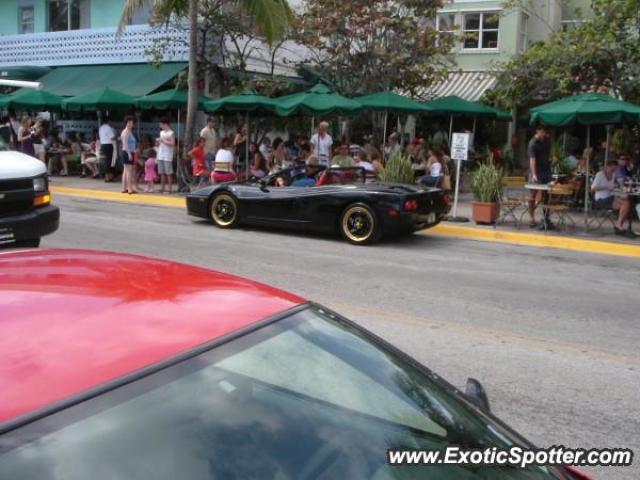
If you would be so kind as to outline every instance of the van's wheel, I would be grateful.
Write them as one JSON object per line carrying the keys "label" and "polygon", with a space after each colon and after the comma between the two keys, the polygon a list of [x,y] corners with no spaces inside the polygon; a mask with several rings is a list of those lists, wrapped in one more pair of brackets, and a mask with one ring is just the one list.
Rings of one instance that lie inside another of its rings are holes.
{"label": "van's wheel", "polygon": [[357,203],[348,206],[343,213],[340,219],[339,229],[343,237],[352,244],[359,245],[365,245],[373,243],[379,240],[381,236],[380,222],[375,212],[367,205],[363,203]]}
{"label": "van's wheel", "polygon": [[38,239],[34,239],[24,240],[18,241],[11,245],[12,247],[17,248],[38,248],[40,245],[40,238],[36,238]]}
{"label": "van's wheel", "polygon": [[239,223],[240,215],[237,198],[227,192],[222,192],[215,195],[210,202],[209,211],[209,217],[213,224],[221,228],[235,228]]}

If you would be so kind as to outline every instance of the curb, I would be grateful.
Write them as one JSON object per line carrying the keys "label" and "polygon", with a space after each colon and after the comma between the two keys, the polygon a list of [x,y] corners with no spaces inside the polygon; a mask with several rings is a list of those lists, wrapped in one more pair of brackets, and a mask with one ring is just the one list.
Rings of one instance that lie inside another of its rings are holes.
{"label": "curb", "polygon": [[[640,258],[640,245],[636,245],[551,235],[530,234],[515,232],[497,231],[499,230],[441,224],[433,228],[418,234],[425,235],[435,235],[479,241],[543,248],[548,248],[588,253],[616,256]],[[51,186],[52,193],[66,196],[144,205],[185,209],[185,199],[180,197],[172,197],[164,195],[139,194],[129,195],[111,191],[84,189],[60,186]]]}

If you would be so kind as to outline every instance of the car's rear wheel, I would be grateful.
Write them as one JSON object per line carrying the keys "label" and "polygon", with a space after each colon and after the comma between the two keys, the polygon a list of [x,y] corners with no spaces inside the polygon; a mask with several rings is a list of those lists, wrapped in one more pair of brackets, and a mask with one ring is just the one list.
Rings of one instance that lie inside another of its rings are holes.
{"label": "car's rear wheel", "polygon": [[343,237],[352,244],[359,245],[365,245],[373,243],[380,239],[381,233],[380,223],[376,214],[368,205],[361,203],[357,203],[347,207],[343,213],[340,220],[340,230]]}
{"label": "car's rear wheel", "polygon": [[237,198],[227,192],[222,192],[215,195],[210,202],[209,215],[212,222],[215,225],[221,228],[233,228],[239,224],[240,215]]}

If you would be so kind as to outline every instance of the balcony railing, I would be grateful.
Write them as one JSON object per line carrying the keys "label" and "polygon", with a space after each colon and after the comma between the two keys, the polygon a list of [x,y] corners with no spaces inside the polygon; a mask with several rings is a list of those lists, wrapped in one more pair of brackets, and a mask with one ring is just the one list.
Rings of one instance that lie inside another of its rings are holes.
{"label": "balcony railing", "polygon": [[169,61],[188,61],[188,45],[189,37],[188,30],[167,28],[153,28],[147,25],[129,26],[120,36],[116,35],[116,28],[78,30],[5,36],[0,36],[0,66],[59,66],[89,64],[140,63],[150,61],[149,53],[161,41],[164,53],[156,60]]}

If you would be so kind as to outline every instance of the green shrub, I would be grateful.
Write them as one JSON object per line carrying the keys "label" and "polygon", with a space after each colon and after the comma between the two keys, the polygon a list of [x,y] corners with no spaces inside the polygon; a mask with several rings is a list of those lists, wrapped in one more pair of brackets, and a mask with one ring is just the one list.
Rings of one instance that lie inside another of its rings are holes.
{"label": "green shrub", "polygon": [[381,174],[380,177],[383,182],[394,183],[411,184],[415,183],[413,170],[410,158],[400,153],[396,153],[387,159],[384,170]]}
{"label": "green shrub", "polygon": [[476,201],[490,203],[499,201],[501,197],[503,176],[503,170],[487,163],[481,163],[472,174],[471,187],[474,197]]}

